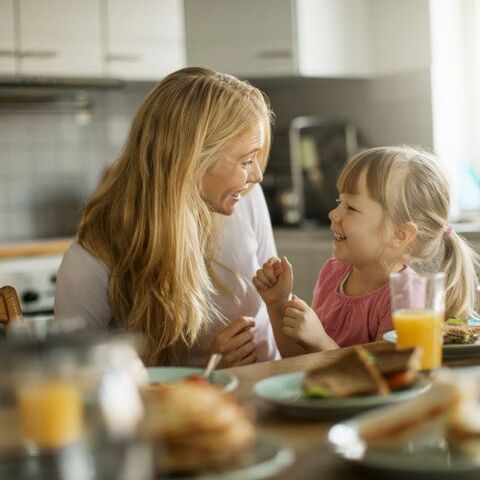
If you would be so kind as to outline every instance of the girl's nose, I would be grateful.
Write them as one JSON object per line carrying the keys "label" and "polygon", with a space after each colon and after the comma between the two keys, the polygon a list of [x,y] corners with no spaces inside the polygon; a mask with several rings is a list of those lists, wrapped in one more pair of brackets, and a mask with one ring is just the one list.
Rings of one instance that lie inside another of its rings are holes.
{"label": "girl's nose", "polygon": [[339,222],[341,217],[340,209],[339,206],[338,206],[329,212],[328,216],[331,222]]}

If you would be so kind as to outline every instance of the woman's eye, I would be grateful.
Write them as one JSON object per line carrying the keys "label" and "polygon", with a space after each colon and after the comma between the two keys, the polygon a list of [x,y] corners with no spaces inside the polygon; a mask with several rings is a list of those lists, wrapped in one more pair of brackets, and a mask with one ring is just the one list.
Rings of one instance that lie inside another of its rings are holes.
{"label": "woman's eye", "polygon": [[250,160],[247,160],[243,162],[242,161],[242,166],[247,167],[253,164],[253,160],[252,159],[248,159]]}

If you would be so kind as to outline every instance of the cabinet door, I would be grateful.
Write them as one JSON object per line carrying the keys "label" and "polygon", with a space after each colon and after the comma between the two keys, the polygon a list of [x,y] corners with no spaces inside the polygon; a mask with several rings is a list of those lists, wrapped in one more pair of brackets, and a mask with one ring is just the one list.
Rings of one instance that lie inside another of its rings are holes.
{"label": "cabinet door", "polygon": [[189,65],[203,66],[242,76],[286,75],[296,73],[297,66],[295,46],[295,37],[294,6],[290,0],[185,0],[185,14],[187,38],[187,61]]}
{"label": "cabinet door", "polygon": [[4,74],[11,75],[15,73],[15,53],[14,30],[14,23],[13,0],[0,0],[0,74]]}
{"label": "cabinet door", "polygon": [[98,0],[19,0],[20,14],[20,39],[21,73],[25,75],[91,76],[100,76],[102,71],[99,5]]}
{"label": "cabinet door", "polygon": [[372,70],[371,47],[371,30],[369,22],[370,9],[368,0],[297,0],[297,10],[299,70],[302,75],[325,77],[365,77],[370,75]]}
{"label": "cabinet door", "polygon": [[106,71],[108,75],[133,79],[150,79],[157,80],[172,71],[185,66],[185,52],[183,6],[182,0],[106,0],[107,42],[107,51],[105,59]]}

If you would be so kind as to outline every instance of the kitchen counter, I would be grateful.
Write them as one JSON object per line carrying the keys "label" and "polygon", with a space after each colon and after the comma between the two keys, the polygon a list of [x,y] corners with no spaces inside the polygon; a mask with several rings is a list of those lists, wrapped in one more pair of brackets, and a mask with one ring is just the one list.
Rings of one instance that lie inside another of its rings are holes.
{"label": "kitchen counter", "polygon": [[8,259],[18,257],[45,255],[63,254],[72,242],[74,239],[70,238],[59,238],[47,240],[42,240],[23,242],[18,242],[6,244],[0,244],[0,259]]}

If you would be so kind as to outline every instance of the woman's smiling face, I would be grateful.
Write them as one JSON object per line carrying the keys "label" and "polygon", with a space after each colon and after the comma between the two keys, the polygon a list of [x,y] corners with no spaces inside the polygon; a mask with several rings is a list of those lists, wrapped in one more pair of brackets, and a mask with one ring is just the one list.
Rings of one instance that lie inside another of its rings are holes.
{"label": "woman's smiling face", "polygon": [[231,215],[237,202],[241,199],[241,195],[248,185],[261,182],[263,178],[262,172],[259,166],[257,157],[265,142],[265,135],[262,124],[258,122],[256,126],[229,141],[219,156],[218,160],[208,169],[203,178],[202,189],[203,197],[211,210],[224,215]]}

